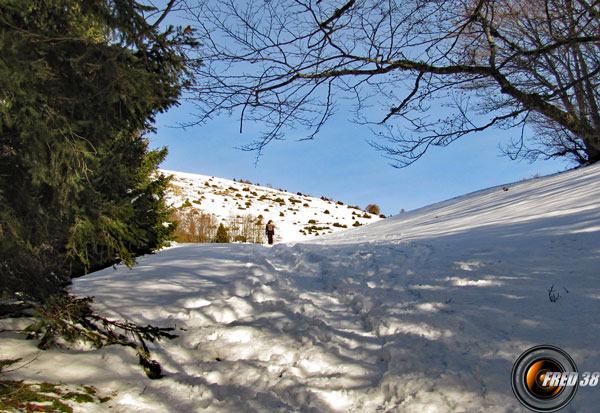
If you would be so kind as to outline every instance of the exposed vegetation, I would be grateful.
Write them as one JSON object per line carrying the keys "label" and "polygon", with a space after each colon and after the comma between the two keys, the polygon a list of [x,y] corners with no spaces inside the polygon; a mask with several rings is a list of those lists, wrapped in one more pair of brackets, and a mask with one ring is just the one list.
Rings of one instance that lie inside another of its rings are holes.
{"label": "exposed vegetation", "polygon": [[228,243],[230,242],[230,238],[228,233],[222,223],[220,223],[215,236],[213,240],[214,243]]}
{"label": "exposed vegetation", "polygon": [[380,215],[381,213],[380,207],[378,205],[374,204],[370,204],[366,206],[365,211],[373,215]]}
{"label": "exposed vegetation", "polygon": [[174,105],[187,82],[184,67],[185,59],[178,46],[193,44],[187,34],[172,28],[164,32],[143,17],[143,12],[136,2],[104,0],[20,0],[0,2],[0,43],[2,47],[2,62],[0,71],[0,294],[7,296],[19,294],[41,301],[50,294],[58,292],[74,277],[120,261],[133,265],[135,256],[160,248],[170,239],[171,226],[163,226],[170,213],[162,201],[169,179],[156,174],[156,168],[166,155],[166,150],[149,150],[144,134],[151,130],[155,115]]}
{"label": "exposed vegetation", "polygon": [[171,220],[176,223],[175,236],[176,241],[184,243],[202,243],[211,242],[216,233],[217,227],[217,220],[213,215],[204,213],[194,209],[190,209],[185,211],[179,210],[174,212],[171,216]]}
{"label": "exposed vegetation", "polygon": [[161,328],[148,325],[144,327],[127,321],[115,321],[94,313],[90,305],[93,301],[91,297],[79,298],[68,295],[61,294],[49,297],[44,304],[32,303],[36,313],[36,317],[33,323],[26,328],[25,332],[41,340],[37,346],[41,349],[46,349],[61,345],[61,342],[73,343],[77,341],[82,341],[98,348],[108,345],[117,344],[133,348],[137,353],[140,363],[149,379],[157,379],[162,377],[160,364],[152,358],[146,342],[153,342],[164,338],[171,339],[178,337],[172,334],[173,328]]}

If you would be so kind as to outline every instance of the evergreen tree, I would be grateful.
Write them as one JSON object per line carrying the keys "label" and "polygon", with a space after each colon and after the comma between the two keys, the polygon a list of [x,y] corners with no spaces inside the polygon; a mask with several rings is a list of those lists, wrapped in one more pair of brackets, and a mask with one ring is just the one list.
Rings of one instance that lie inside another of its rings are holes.
{"label": "evergreen tree", "polygon": [[156,168],[166,155],[166,150],[149,151],[144,134],[151,131],[155,115],[176,104],[182,88],[186,86],[183,46],[192,44],[180,29],[161,32],[142,17],[145,8],[132,1],[109,0],[0,0],[0,295],[24,294],[31,298],[39,299],[61,290],[71,277],[121,261],[132,265],[135,255],[162,247],[173,229],[164,225],[170,215],[162,199],[168,180],[165,176],[156,176]]}
{"label": "evergreen tree", "polygon": [[229,243],[230,241],[229,236],[225,228],[221,222],[218,228],[214,239],[213,242],[218,243]]}

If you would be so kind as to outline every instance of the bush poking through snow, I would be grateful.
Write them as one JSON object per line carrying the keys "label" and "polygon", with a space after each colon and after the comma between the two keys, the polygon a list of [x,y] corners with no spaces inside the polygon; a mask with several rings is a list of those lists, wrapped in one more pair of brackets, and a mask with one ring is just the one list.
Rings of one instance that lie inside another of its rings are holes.
{"label": "bush poking through snow", "polygon": [[380,208],[378,205],[374,204],[370,204],[366,206],[365,211],[373,215],[380,215],[381,213]]}
{"label": "bush poking through snow", "polygon": [[[551,284],[553,285],[549,288],[548,293],[549,300],[554,303],[556,303],[559,299],[561,297],[560,293],[556,290],[554,288],[554,284]],[[568,293],[569,292],[564,286],[563,288],[566,293]]]}
{"label": "bush poking through snow", "polygon": [[150,325],[143,327],[128,321],[114,321],[93,313],[90,305],[93,301],[92,297],[78,298],[65,294],[49,296],[44,305],[32,303],[36,316],[36,320],[23,331],[33,337],[41,338],[37,348],[44,349],[59,346],[62,340],[71,343],[82,341],[99,348],[106,345],[117,344],[134,348],[139,358],[139,364],[143,367],[146,374],[150,379],[158,379],[162,377],[160,364],[152,358],[145,341],[153,342],[165,338],[172,339],[178,337],[170,333],[174,328],[158,328]]}

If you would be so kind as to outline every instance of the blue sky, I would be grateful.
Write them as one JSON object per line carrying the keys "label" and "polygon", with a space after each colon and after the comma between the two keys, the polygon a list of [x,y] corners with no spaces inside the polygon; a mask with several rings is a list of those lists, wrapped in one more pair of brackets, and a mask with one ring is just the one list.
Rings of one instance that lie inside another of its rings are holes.
{"label": "blue sky", "polygon": [[[194,121],[193,108],[188,102],[157,117],[157,133],[149,136],[152,148],[167,146],[170,153],[161,168],[231,179],[235,178],[320,197],[324,196],[363,208],[372,203],[378,204],[385,215],[396,215],[403,209],[410,210],[478,190],[522,180],[538,174],[545,175],[565,170],[573,165],[563,161],[515,162],[501,155],[497,145],[509,141],[510,131],[492,130],[463,137],[446,148],[432,148],[416,163],[404,169],[390,167],[389,161],[366,142],[374,137],[369,129],[352,122],[353,112],[341,106],[313,141],[297,141],[306,135],[306,131],[293,131],[285,141],[272,142],[265,150],[259,162],[255,164],[256,154],[235,149],[258,138],[259,126],[245,124],[244,133],[239,134],[239,117],[234,113],[232,117],[223,116],[199,126],[183,129],[176,126]],[[169,15],[170,23],[184,25],[189,22]],[[377,119],[377,110],[386,108],[373,108]]]}
{"label": "blue sky", "polygon": [[224,116],[199,126],[183,129],[176,125],[193,120],[193,109],[185,104],[157,117],[157,133],[150,136],[152,148],[168,146],[169,155],[161,168],[231,179],[235,178],[320,197],[327,196],[351,205],[357,205],[363,208],[370,203],[378,204],[385,215],[396,215],[403,209],[410,210],[488,187],[510,183],[539,174],[544,175],[561,171],[573,166],[563,161],[516,162],[500,155],[498,144],[507,141],[510,131],[493,130],[464,137],[445,148],[433,148],[415,164],[403,169],[392,168],[380,152],[375,151],[366,141],[373,137],[368,129],[350,121],[351,114],[338,111],[313,141],[299,141],[291,135],[287,140],[274,142],[267,147],[259,161],[255,166],[256,153],[235,149],[257,138],[249,128],[240,135],[238,118]]}

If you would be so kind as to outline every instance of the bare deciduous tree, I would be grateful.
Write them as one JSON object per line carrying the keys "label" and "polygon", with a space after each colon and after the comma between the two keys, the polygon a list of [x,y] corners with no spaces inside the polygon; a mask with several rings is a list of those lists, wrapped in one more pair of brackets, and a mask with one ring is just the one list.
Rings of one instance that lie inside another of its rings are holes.
{"label": "bare deciduous tree", "polygon": [[187,0],[188,16],[192,18],[201,47],[202,65],[195,68],[199,122],[223,111],[239,114],[240,131],[246,121],[257,121],[267,125],[264,134],[244,148],[260,152],[270,141],[283,138],[286,128],[305,127],[308,131],[306,139],[312,139],[333,113],[335,103],[342,99],[351,98],[355,105],[355,120],[369,124],[379,139],[371,144],[392,156],[398,166],[406,166],[420,158],[430,146],[445,146],[464,135],[494,127],[517,130],[517,137],[505,151],[512,157],[569,156],[581,163],[600,160],[600,114],[598,109],[600,70],[600,0],[244,0],[216,0],[199,3]]}
{"label": "bare deciduous tree", "polygon": [[264,227],[261,219],[250,214],[246,214],[242,216],[231,213],[227,220],[227,224],[230,235],[233,241],[256,243],[263,243],[263,237]]}
{"label": "bare deciduous tree", "polygon": [[206,243],[211,242],[215,235],[217,230],[217,220],[214,215],[206,213],[194,209],[190,209],[185,211],[179,210],[174,211],[171,220],[176,221],[178,224],[175,232],[177,241],[184,243]]}

